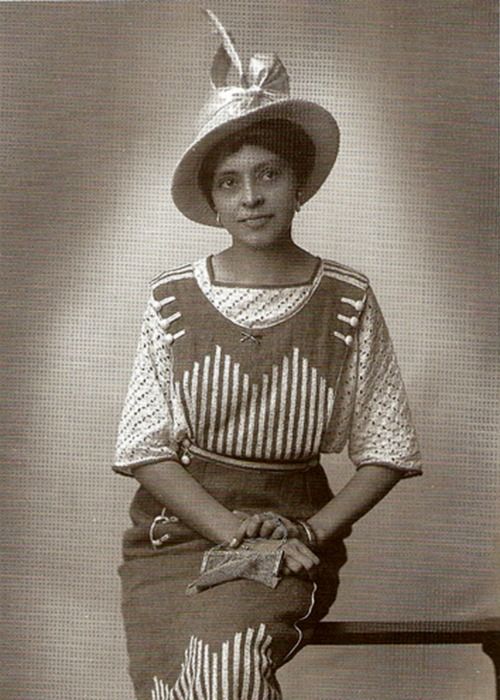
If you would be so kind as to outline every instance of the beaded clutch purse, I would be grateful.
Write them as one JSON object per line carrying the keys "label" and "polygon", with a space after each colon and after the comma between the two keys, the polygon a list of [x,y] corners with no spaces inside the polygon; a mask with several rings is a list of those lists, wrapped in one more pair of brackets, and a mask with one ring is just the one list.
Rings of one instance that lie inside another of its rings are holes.
{"label": "beaded clutch purse", "polygon": [[258,581],[271,588],[275,588],[281,579],[280,572],[284,556],[283,546],[287,539],[279,540],[257,538],[244,540],[237,550],[226,545],[218,545],[205,552],[202,563],[199,578],[187,586],[186,595],[192,595],[211,587],[227,581],[243,578]]}

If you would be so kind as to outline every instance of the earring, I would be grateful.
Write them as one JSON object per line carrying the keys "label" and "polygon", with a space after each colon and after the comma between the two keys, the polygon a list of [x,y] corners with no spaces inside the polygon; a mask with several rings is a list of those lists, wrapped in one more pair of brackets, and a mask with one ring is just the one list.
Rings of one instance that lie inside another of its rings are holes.
{"label": "earring", "polygon": [[302,193],[299,189],[296,193],[295,210],[297,213],[300,212],[301,208],[301,201]]}
{"label": "earring", "polygon": [[219,226],[221,225],[220,214],[219,212],[216,212],[216,222]]}

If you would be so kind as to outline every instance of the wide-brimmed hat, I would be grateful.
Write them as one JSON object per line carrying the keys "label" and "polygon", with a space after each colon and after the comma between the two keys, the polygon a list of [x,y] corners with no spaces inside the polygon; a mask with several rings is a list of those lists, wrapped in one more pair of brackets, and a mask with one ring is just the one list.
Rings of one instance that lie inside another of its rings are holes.
{"label": "wide-brimmed hat", "polygon": [[[316,193],[328,175],[336,159],[339,142],[339,131],[335,118],[324,108],[313,101],[290,98],[289,79],[285,66],[276,55],[255,54],[250,60],[248,70],[244,71],[241,61],[230,36],[212,12],[206,10],[222,37],[222,43],[215,55],[211,71],[213,94],[201,114],[201,127],[195,140],[182,156],[175,170],[171,190],[174,203],[185,216],[196,222],[212,226],[219,226],[216,220],[216,214],[210,205],[200,185],[199,174],[204,158],[217,142],[257,122],[271,119],[287,120],[302,128],[313,143],[316,149],[313,167],[306,182],[301,187],[301,203],[305,202]],[[226,85],[231,66],[237,69],[239,85]]]}

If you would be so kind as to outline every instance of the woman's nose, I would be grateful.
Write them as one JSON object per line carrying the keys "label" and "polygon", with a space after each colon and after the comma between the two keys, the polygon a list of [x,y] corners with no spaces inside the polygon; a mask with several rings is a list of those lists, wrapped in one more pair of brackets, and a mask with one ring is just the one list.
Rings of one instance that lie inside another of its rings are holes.
{"label": "woman's nose", "polygon": [[248,180],[244,185],[242,195],[242,205],[248,208],[253,208],[263,203],[264,199],[262,194],[256,184]]}

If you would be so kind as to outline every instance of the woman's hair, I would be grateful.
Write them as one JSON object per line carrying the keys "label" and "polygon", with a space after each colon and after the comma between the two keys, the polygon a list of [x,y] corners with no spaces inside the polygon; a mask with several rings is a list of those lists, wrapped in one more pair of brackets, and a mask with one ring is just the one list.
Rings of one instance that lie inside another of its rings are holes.
{"label": "woman's hair", "polygon": [[214,208],[211,192],[214,172],[221,161],[228,156],[236,152],[244,145],[260,146],[276,154],[288,162],[294,173],[298,189],[305,185],[314,167],[316,149],[311,139],[300,126],[286,119],[268,119],[262,120],[231,134],[217,143],[209,150],[202,163],[198,177],[199,185],[211,207]]}

